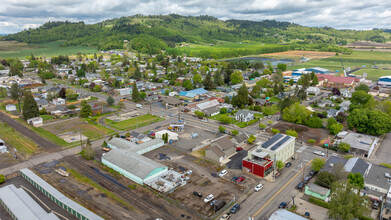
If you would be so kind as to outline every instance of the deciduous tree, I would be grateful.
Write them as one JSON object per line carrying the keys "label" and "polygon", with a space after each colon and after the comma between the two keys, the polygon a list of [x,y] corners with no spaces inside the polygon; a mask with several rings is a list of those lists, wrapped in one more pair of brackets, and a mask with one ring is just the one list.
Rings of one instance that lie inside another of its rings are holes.
{"label": "deciduous tree", "polygon": [[311,164],[311,169],[316,172],[320,171],[323,167],[325,165],[325,161],[321,158],[314,158]]}

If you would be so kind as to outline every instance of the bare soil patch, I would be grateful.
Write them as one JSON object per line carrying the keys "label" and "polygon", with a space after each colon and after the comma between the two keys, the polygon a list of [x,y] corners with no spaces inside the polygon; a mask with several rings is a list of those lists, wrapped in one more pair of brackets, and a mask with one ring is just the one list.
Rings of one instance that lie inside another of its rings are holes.
{"label": "bare soil patch", "polygon": [[296,50],[294,51],[289,51],[272,53],[264,54],[261,56],[269,57],[273,57],[288,58],[295,59],[295,58],[299,59],[304,56],[310,59],[319,59],[335,56],[335,52],[326,52],[310,51],[306,51]]}

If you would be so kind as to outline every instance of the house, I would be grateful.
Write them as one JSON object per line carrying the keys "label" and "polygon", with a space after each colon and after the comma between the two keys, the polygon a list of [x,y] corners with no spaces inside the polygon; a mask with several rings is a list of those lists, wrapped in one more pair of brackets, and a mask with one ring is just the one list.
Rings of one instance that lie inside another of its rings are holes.
{"label": "house", "polygon": [[387,86],[391,86],[391,76],[383,76],[379,78],[378,81],[378,85],[385,87]]}
{"label": "house", "polygon": [[178,139],[178,134],[168,130],[162,130],[160,131],[159,131],[155,133],[155,137],[159,139],[162,139],[163,134],[168,134],[168,141],[173,140],[173,141],[177,141]]}
{"label": "house", "polygon": [[319,107],[324,108],[324,107],[333,105],[332,101],[330,100],[321,100],[318,104]]}
{"label": "house", "polygon": [[167,96],[163,96],[162,99],[162,104],[166,105],[175,106],[175,107],[179,105],[180,105],[181,101],[179,99],[172,97]]}
{"label": "house", "polygon": [[349,107],[351,103],[349,100],[345,100],[340,104],[339,105],[340,109],[344,109],[342,110],[347,111],[349,110]]}
{"label": "house", "polygon": [[91,106],[91,110],[93,115],[99,115],[103,113],[104,111],[103,106],[101,106],[94,104],[88,104]]}
{"label": "house", "polygon": [[360,192],[374,200],[381,202],[383,197],[384,198],[385,198],[389,189],[390,189],[391,183],[391,169],[387,167],[376,165],[371,163],[367,171],[364,175],[364,188]]}
{"label": "house", "polygon": [[41,108],[45,108],[49,107],[49,102],[45,99],[39,99],[37,100],[36,101],[36,102],[38,106],[39,110],[43,109]]}
{"label": "house", "polygon": [[254,119],[254,114],[251,112],[247,110],[239,110],[235,115],[235,119],[242,122],[248,122]]}
{"label": "house", "polygon": [[220,102],[219,104],[218,100],[210,100],[212,101],[207,101],[202,103],[196,104],[196,109],[200,111],[202,111],[209,108],[214,107],[220,106]]}
{"label": "house", "polygon": [[345,88],[341,88],[343,89],[340,89],[341,96],[345,97],[346,98],[351,98],[352,96],[352,94],[349,89]]}
{"label": "house", "polygon": [[16,105],[12,104],[8,104],[7,106],[6,104],[6,111],[12,112],[10,111],[16,111]]}
{"label": "house", "polygon": [[133,130],[130,134],[130,135],[131,136],[126,139],[132,142],[146,142],[151,140],[153,139],[149,138],[146,134],[144,134],[134,131]]}
{"label": "house", "polygon": [[339,143],[343,142],[349,144],[351,147],[349,151],[351,154],[356,155],[362,157],[370,157],[374,149],[377,144],[379,139],[377,137],[353,132],[351,132],[346,135],[340,140],[336,141]]}
{"label": "house", "polygon": [[179,94],[179,96],[181,96],[189,98],[196,98],[197,96],[201,96],[209,93],[208,91],[203,88],[200,88],[196,89],[188,91],[181,91]]}
{"label": "house", "polygon": [[319,82],[319,85],[328,88],[354,88],[357,82],[359,82],[359,79],[352,77],[340,77],[331,75],[323,74],[316,74],[318,78]]}
{"label": "house", "polygon": [[216,89],[220,91],[225,93],[229,92],[234,91],[231,87],[218,86]]}
{"label": "house", "polygon": [[311,183],[305,186],[305,194],[316,198],[321,200],[326,201],[328,198],[330,194],[331,190],[327,188],[319,186],[313,183]]}
{"label": "house", "polygon": [[28,119],[27,122],[28,123],[35,127],[39,127],[43,125],[43,118],[41,117],[33,117],[35,118]]}
{"label": "house", "polygon": [[236,153],[236,144],[231,141],[228,137],[229,136],[224,136],[212,142],[210,148],[206,149],[205,153],[205,157],[214,161],[220,162],[221,163],[224,159],[228,158],[234,154]]}
{"label": "house", "polygon": [[172,97],[176,96],[179,94],[175,91],[171,91],[173,92],[169,92],[169,96]]}
{"label": "house", "polygon": [[247,141],[249,137],[249,135],[244,132],[238,135],[234,136],[233,140],[236,142],[237,146],[241,146],[245,144],[246,144]]}
{"label": "house", "polygon": [[209,117],[214,116],[220,113],[220,107],[218,106],[214,106],[207,108],[201,111],[203,112],[205,116]]}
{"label": "house", "polygon": [[335,156],[331,156],[326,162],[324,167],[320,170],[320,172],[324,171],[328,172],[333,173],[335,167],[340,166],[341,166],[344,172],[351,173],[359,173],[364,176],[371,164],[365,161],[358,157],[347,159],[340,157]]}
{"label": "house", "polygon": [[317,87],[312,87],[314,86],[307,88],[306,91],[307,95],[310,94],[314,95],[318,95],[320,93],[320,89]]}
{"label": "house", "polygon": [[307,220],[307,218],[305,218],[293,212],[289,211],[285,209],[276,209],[278,210],[274,211],[268,219],[269,220]]}
{"label": "house", "polygon": [[0,140],[0,153],[7,153],[7,151],[8,153],[7,148],[4,141],[1,139]]}
{"label": "house", "polygon": [[259,105],[263,106],[267,104],[268,104],[268,100],[259,98],[258,98],[254,100],[255,104],[255,105]]}
{"label": "house", "polygon": [[227,93],[223,96],[226,97],[232,98],[233,96],[237,96],[237,92],[233,91]]}
{"label": "house", "polygon": [[336,117],[339,112],[338,110],[334,109],[329,109],[327,112],[327,117],[329,118]]}
{"label": "house", "polygon": [[67,103],[66,102],[65,99],[61,98],[56,98],[52,100],[52,102],[55,106],[59,105],[63,105]]}
{"label": "house", "polygon": [[295,137],[293,137],[279,133],[274,136],[267,141],[257,146],[253,151],[249,151],[247,156],[242,161],[242,168],[243,172],[250,173],[257,176],[264,177],[271,173],[273,170],[273,160],[279,160],[284,162],[293,156],[294,152],[295,141]]}

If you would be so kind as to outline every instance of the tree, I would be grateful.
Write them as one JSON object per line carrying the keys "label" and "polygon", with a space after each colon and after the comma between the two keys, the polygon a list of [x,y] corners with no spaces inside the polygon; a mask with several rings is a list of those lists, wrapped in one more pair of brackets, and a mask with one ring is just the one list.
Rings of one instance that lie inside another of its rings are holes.
{"label": "tree", "polygon": [[288,108],[285,108],[283,112],[283,116],[282,116],[285,121],[291,122],[299,124],[304,124],[308,118],[311,114],[311,113],[304,105],[300,105],[300,104],[301,103],[297,102],[293,104]]}
{"label": "tree", "polygon": [[293,86],[294,82],[293,78],[292,80],[291,78],[288,82],[290,86]]}
{"label": "tree", "polygon": [[249,100],[247,87],[246,87],[245,83],[243,83],[238,92],[238,94],[235,99],[235,103],[232,104],[235,104],[237,106],[245,106],[249,104]]}
{"label": "tree", "polygon": [[298,133],[294,130],[292,130],[288,129],[287,131],[286,129],[286,134],[293,137],[298,137]]}
{"label": "tree", "polygon": [[254,135],[250,135],[250,136],[247,140],[248,143],[251,144],[256,140],[255,136]]}
{"label": "tree", "polygon": [[316,117],[309,117],[307,121],[305,123],[308,127],[315,128],[321,128],[323,127],[323,123],[321,119],[322,118]]}
{"label": "tree", "polygon": [[19,110],[20,113],[21,111],[21,104],[20,100],[22,99],[22,92],[17,83],[13,83],[11,86],[10,91],[10,95],[13,100],[18,102]]}
{"label": "tree", "polygon": [[373,135],[380,135],[385,134],[391,131],[391,116],[385,113],[378,110],[373,110],[373,111],[363,108],[365,109],[355,109],[349,114],[348,119],[348,125],[350,130],[354,128],[357,132],[366,133]]}
{"label": "tree", "polygon": [[277,170],[281,170],[281,169],[285,167],[283,166],[285,166],[283,161],[279,160],[277,160],[276,163]]}
{"label": "tree", "polygon": [[282,63],[278,63],[277,66],[277,68],[281,70],[281,71],[285,71],[287,69],[287,65]]}
{"label": "tree", "polygon": [[241,72],[237,70],[238,71],[236,71],[232,73],[230,79],[231,77],[231,84],[235,85],[241,83],[243,80],[242,74]]}
{"label": "tree", "polygon": [[31,92],[26,92],[24,96],[23,107],[23,116],[25,120],[27,120],[31,118],[37,117],[40,115],[38,106],[34,98],[33,97]]}
{"label": "tree", "polygon": [[70,89],[66,89],[65,95],[67,100],[76,100],[79,95],[80,94],[77,94],[74,90]]}
{"label": "tree", "polygon": [[334,135],[335,135],[337,134],[343,130],[343,125],[339,123],[335,123],[337,124],[333,124],[329,129],[329,132]]}
{"label": "tree", "polygon": [[271,131],[274,135],[275,134],[280,133],[280,131],[281,130],[272,128]]}
{"label": "tree", "polygon": [[369,203],[365,196],[359,195],[357,188],[352,184],[348,181],[340,181],[333,183],[332,188],[331,199],[329,208],[328,212],[329,218],[334,219],[344,219],[342,220],[358,219],[365,215],[367,215],[370,211],[369,207]]}
{"label": "tree", "polygon": [[235,136],[239,134],[239,131],[237,130],[232,130],[231,133],[234,137]]}
{"label": "tree", "polygon": [[195,74],[193,77],[193,81],[194,85],[198,86],[197,87],[201,84],[202,80],[202,78],[200,74]]}
{"label": "tree", "polygon": [[102,148],[106,148],[108,146],[106,141],[104,141],[101,146]]}
{"label": "tree", "polygon": [[326,128],[329,129],[331,128],[331,126],[338,123],[334,118],[329,118],[327,121],[327,123]]}
{"label": "tree", "polygon": [[11,76],[17,76],[21,77],[23,76],[22,72],[23,68],[23,63],[17,59],[13,59],[10,63],[10,67],[9,74]]}
{"label": "tree", "polygon": [[349,106],[349,110],[351,111],[358,108],[364,108],[373,109],[375,102],[374,104],[374,99],[372,95],[368,94],[364,91],[363,90],[359,90],[359,91],[354,92],[350,101],[351,101],[351,105]]}
{"label": "tree", "polygon": [[370,89],[368,85],[361,83],[360,85],[355,87],[355,91],[357,91],[361,90],[366,92],[367,93],[368,93]]}
{"label": "tree", "polygon": [[76,76],[80,78],[81,77],[85,77],[85,70],[81,68],[81,69],[78,70],[76,75],[78,75]]}
{"label": "tree", "polygon": [[214,84],[218,86],[222,86],[224,84],[224,80],[222,76],[221,72],[215,72],[213,76],[213,80]]}
{"label": "tree", "polygon": [[364,178],[361,173],[350,173],[349,172],[348,177],[349,182],[360,189],[364,189]]}
{"label": "tree", "polygon": [[106,101],[107,101],[107,103],[109,106],[113,105],[115,101],[112,96],[109,96]]}
{"label": "tree", "polygon": [[254,98],[258,98],[260,95],[261,90],[262,88],[261,86],[257,84],[257,85],[254,86],[251,91],[250,95]]}
{"label": "tree", "polygon": [[349,151],[351,147],[349,144],[342,142],[338,144],[338,149],[341,151],[345,152],[349,152]]}
{"label": "tree", "polygon": [[337,179],[333,174],[326,171],[322,171],[317,174],[315,183],[318,185],[323,186],[321,187],[331,188],[332,184],[337,181]]}
{"label": "tree", "polygon": [[264,69],[263,71],[263,75],[271,75],[272,73],[272,71],[268,69]]}
{"label": "tree", "polygon": [[193,85],[190,80],[184,80],[182,86],[188,91],[193,89]]}
{"label": "tree", "polygon": [[215,84],[213,83],[212,78],[211,72],[209,72],[203,82],[203,85],[206,90],[211,90],[215,88]]}
{"label": "tree", "polygon": [[60,89],[58,96],[64,99],[66,98],[66,90],[64,87]]}
{"label": "tree", "polygon": [[100,85],[95,85],[93,89],[94,92],[100,92],[101,90],[101,89]]}
{"label": "tree", "polygon": [[92,114],[91,106],[86,102],[88,101],[83,100],[81,103],[80,117],[85,118],[91,116],[89,115],[93,115]]}
{"label": "tree", "polygon": [[140,101],[140,96],[136,83],[133,83],[132,94],[132,101],[136,102]]}
{"label": "tree", "polygon": [[229,124],[231,122],[231,118],[227,115],[225,114],[221,116],[219,120],[221,122],[225,124]]}
{"label": "tree", "polygon": [[226,128],[220,125],[219,127],[219,131],[222,133],[225,133],[226,129]]}
{"label": "tree", "polygon": [[315,73],[312,79],[311,85],[314,86],[318,85],[319,83],[319,82],[318,78],[316,74]]}
{"label": "tree", "polygon": [[117,105],[118,108],[123,109],[125,106],[124,102],[118,102]]}
{"label": "tree", "polygon": [[90,82],[89,88],[92,92],[93,90],[96,85],[93,81],[91,84]]}
{"label": "tree", "polygon": [[311,164],[311,169],[316,172],[318,172],[322,169],[326,162],[321,158],[314,158]]}
{"label": "tree", "polygon": [[0,175],[0,184],[3,184],[6,180],[5,176],[1,174]]}
{"label": "tree", "polygon": [[338,122],[342,123],[346,121],[347,117],[345,113],[341,112],[339,112],[335,118]]}
{"label": "tree", "polygon": [[[95,152],[91,145],[91,143],[88,143],[84,146],[81,152],[82,157],[83,157],[88,160],[90,160],[94,158],[95,156]],[[89,139],[87,139],[87,143],[89,141]]]}
{"label": "tree", "polygon": [[340,96],[341,94],[339,89],[337,88],[333,88],[332,90],[332,94],[335,95]]}
{"label": "tree", "polygon": [[223,107],[224,108],[220,108],[220,114],[226,114],[227,112],[227,108]]}

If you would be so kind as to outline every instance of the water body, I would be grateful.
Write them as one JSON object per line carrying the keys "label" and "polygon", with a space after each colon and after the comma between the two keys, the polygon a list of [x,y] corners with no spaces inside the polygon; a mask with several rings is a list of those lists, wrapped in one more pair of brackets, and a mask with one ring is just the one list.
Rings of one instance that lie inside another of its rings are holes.
{"label": "water body", "polygon": [[223,61],[233,62],[240,61],[244,61],[252,63],[258,62],[262,62],[266,66],[269,61],[271,64],[272,65],[276,65],[280,63],[285,64],[291,64],[296,62],[294,60],[284,59],[277,60],[275,59],[259,57],[243,57],[241,58],[227,59]]}

